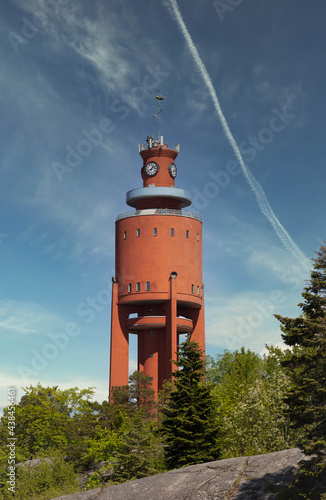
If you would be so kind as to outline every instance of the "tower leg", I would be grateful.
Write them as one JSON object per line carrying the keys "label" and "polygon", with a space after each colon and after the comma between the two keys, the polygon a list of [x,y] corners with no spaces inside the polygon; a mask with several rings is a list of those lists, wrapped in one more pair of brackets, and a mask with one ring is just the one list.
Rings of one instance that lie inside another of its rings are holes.
{"label": "tower leg", "polygon": [[173,362],[177,360],[177,282],[176,275],[172,273],[170,279],[170,299],[168,303],[166,314],[166,333],[165,337],[166,341],[165,358],[165,379],[171,379],[171,372],[175,370],[176,366]]}
{"label": "tower leg", "polygon": [[194,328],[191,337],[191,339],[199,344],[199,346],[205,354],[205,326],[204,309],[203,307],[199,309],[192,309],[187,312],[187,315],[193,320],[193,324]]}
{"label": "tower leg", "polygon": [[155,398],[157,398],[158,390],[159,387],[158,382],[158,371],[159,349],[159,345],[160,337],[159,333],[156,328],[153,333],[149,335],[149,330],[145,330],[138,333],[138,370],[143,371],[145,375],[147,375],[152,378],[152,388],[155,392]]}
{"label": "tower leg", "polygon": [[112,400],[112,387],[127,385],[128,383],[129,348],[129,340],[128,331],[126,325],[126,316],[127,312],[124,307],[125,306],[118,305],[118,283],[113,283],[112,288],[112,302],[111,325],[111,339],[110,362],[110,383],[109,387],[110,391],[110,400]]}

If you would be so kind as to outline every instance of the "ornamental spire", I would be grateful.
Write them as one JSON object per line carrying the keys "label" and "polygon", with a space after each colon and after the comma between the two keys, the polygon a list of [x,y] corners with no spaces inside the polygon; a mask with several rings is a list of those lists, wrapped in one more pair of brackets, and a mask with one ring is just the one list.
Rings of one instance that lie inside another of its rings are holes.
{"label": "ornamental spire", "polygon": [[160,114],[163,110],[162,106],[161,105],[161,101],[162,101],[167,97],[165,97],[160,94],[159,88],[155,97],[157,100],[158,107],[157,112],[156,114],[152,115],[153,118],[157,117],[158,121],[158,139],[160,138],[159,125],[159,118]]}

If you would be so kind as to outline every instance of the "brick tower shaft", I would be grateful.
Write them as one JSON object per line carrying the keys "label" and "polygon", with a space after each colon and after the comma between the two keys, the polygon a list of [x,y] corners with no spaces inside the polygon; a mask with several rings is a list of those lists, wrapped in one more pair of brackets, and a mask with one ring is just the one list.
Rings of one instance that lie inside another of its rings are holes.
{"label": "brick tower shaft", "polygon": [[188,333],[205,350],[204,297],[202,278],[202,219],[196,214],[183,209],[191,204],[190,193],[174,186],[177,171],[174,161],[178,155],[179,147],[170,150],[163,141],[163,137],[159,136],[157,141],[152,137],[147,137],[147,147],[141,144],[139,152],[143,160],[141,171],[143,187],[129,191],[126,196],[126,203],[135,210],[118,216],[116,222],[116,261],[112,289],[110,374],[110,387],[128,385],[129,353],[129,333],[138,334],[138,369],[151,377],[156,396],[164,380],[171,378],[171,373],[175,368],[173,361],[176,360],[180,334]]}

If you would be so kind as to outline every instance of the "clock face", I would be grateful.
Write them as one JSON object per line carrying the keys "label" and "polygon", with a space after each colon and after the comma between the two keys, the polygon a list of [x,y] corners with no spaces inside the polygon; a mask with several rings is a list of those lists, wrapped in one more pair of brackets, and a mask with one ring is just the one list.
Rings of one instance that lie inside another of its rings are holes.
{"label": "clock face", "polygon": [[177,173],[177,168],[175,164],[173,163],[171,163],[168,167],[169,172],[172,178],[174,179],[176,177]]}
{"label": "clock face", "polygon": [[149,162],[145,167],[145,173],[149,176],[151,177],[156,175],[159,169],[159,165],[155,162]]}

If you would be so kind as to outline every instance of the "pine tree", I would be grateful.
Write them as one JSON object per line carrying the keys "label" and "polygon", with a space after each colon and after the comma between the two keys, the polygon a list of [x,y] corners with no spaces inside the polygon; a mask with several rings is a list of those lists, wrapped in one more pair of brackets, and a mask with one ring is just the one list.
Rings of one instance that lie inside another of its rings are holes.
{"label": "pine tree", "polygon": [[136,411],[141,411],[146,419],[152,420],[154,417],[156,407],[155,402],[155,392],[152,387],[152,381],[150,377],[142,372],[136,371],[129,376],[128,386],[117,386],[113,388],[112,401],[113,405],[124,407],[127,412],[130,416]]}
{"label": "pine tree", "polygon": [[166,456],[167,464],[170,469],[214,460],[218,457],[217,441],[216,404],[210,388],[204,381],[205,369],[202,351],[196,342],[192,341],[188,338],[180,347],[179,360],[175,363],[179,369],[174,371],[174,387],[165,408],[161,426],[166,442]]}
{"label": "pine tree", "polygon": [[136,371],[131,375],[129,377],[129,399],[132,405],[144,414],[144,418],[151,420],[153,416],[155,408],[155,392],[152,386],[152,381],[150,377],[142,372]]}
{"label": "pine tree", "polygon": [[150,422],[145,419],[142,411],[136,411],[129,420],[126,430],[122,436],[120,442],[119,447],[113,454],[113,459],[111,465],[114,470],[112,481],[118,483],[157,474],[164,471],[163,446],[156,434],[155,430],[156,422]]}
{"label": "pine tree", "polygon": [[295,427],[299,428],[302,433],[301,447],[307,456],[312,456],[309,462],[299,468],[297,479],[297,491],[300,498],[320,498],[320,491],[326,491],[326,483],[322,487],[326,474],[326,245],[321,247],[314,260],[314,265],[307,285],[302,294],[304,302],[299,304],[302,310],[300,317],[294,318],[288,318],[275,315],[281,323],[282,337],[287,345],[292,347],[291,352],[283,363],[287,368],[292,384],[286,400],[289,405],[291,419]]}

